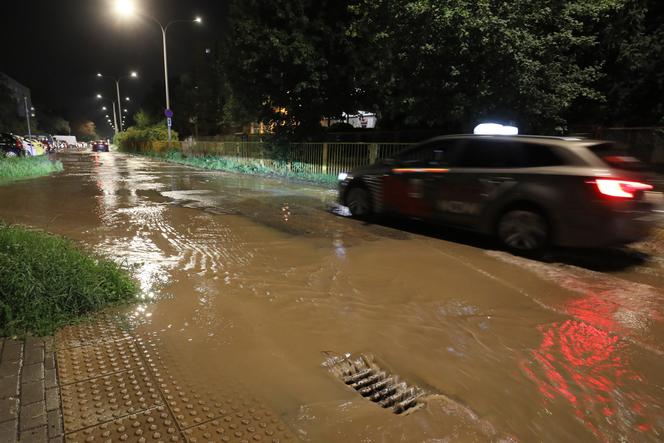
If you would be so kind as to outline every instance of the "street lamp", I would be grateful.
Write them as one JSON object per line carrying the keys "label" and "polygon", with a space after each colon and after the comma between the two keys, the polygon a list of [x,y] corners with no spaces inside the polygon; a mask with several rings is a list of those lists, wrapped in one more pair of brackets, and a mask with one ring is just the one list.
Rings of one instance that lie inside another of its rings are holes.
{"label": "street lamp", "polygon": [[163,54],[164,75],[165,83],[165,88],[166,110],[168,126],[168,141],[170,146],[171,138],[171,117],[172,113],[170,103],[170,98],[168,78],[167,36],[167,32],[170,26],[177,23],[193,23],[202,24],[202,19],[199,15],[192,20],[175,20],[168,22],[165,27],[159,20],[144,12],[136,10],[135,6],[131,0],[116,0],[115,7],[116,13],[121,16],[128,17],[134,15],[141,15],[155,22],[160,28],[162,32]]}
{"label": "street lamp", "polygon": [[135,11],[134,3],[130,0],[117,0],[115,3],[115,10],[117,14],[123,16],[127,17],[133,15]]}
{"label": "street lamp", "polygon": [[[111,100],[112,104],[113,113],[113,117],[115,129],[115,130],[116,135],[119,131],[118,130],[118,125],[116,117],[116,104],[114,100]],[[103,96],[100,94],[96,94],[96,98],[99,99],[103,99]],[[107,108],[104,105],[103,109]],[[110,123],[110,118],[109,121]]]}
{"label": "street lamp", "polygon": [[114,77],[105,76],[101,73],[96,73],[97,77],[102,78],[108,78],[115,81],[118,104],[118,111],[121,120],[120,125],[120,131],[124,130],[123,129],[122,120],[122,110],[120,106],[121,99],[120,90],[120,81],[125,79],[134,78],[138,78],[138,73],[135,71],[131,71],[128,76]]}

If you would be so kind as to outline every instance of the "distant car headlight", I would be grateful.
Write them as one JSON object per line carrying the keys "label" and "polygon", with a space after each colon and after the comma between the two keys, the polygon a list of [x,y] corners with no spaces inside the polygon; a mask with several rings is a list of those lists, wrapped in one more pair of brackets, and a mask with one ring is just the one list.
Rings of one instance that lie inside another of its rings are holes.
{"label": "distant car headlight", "polygon": [[341,181],[345,181],[349,176],[349,174],[345,172],[343,172],[338,175],[338,180]]}

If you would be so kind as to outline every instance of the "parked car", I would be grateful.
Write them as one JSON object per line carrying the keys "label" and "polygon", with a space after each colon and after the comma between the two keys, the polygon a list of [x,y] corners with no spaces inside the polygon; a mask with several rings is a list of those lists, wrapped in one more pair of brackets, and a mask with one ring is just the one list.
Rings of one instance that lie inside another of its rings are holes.
{"label": "parked car", "polygon": [[0,133],[0,156],[5,157],[15,157],[22,156],[26,155],[22,144],[20,140],[15,136],[11,134],[5,133]]}
{"label": "parked car", "polygon": [[656,220],[653,206],[662,199],[661,194],[653,192],[642,164],[628,155],[620,145],[611,142],[570,138],[526,136],[481,136],[467,135],[434,138],[406,151],[396,157],[340,175],[339,200],[356,217],[391,214],[427,220],[496,236],[509,249],[522,252],[532,252],[550,245],[577,247],[595,247],[635,242],[646,237]]}
{"label": "parked car", "polygon": [[39,140],[33,137],[24,137],[23,139],[24,143],[28,143],[31,147],[32,154],[30,155],[36,156],[43,155],[47,153],[47,147]]}
{"label": "parked car", "polygon": [[15,136],[20,142],[22,146],[26,156],[33,156],[37,155],[37,148],[33,145],[32,140],[19,136]]}
{"label": "parked car", "polygon": [[101,140],[96,141],[92,142],[92,151],[95,152],[109,152],[109,146],[108,142]]}

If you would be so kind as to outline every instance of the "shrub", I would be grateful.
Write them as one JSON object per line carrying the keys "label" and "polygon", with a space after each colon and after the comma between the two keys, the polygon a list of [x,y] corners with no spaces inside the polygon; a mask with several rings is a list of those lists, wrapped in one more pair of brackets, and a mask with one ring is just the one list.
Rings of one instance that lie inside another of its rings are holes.
{"label": "shrub", "polygon": [[43,176],[55,172],[59,172],[63,170],[63,164],[59,161],[51,161],[48,157],[23,157],[0,159],[0,184],[4,182],[25,178]]}
{"label": "shrub", "polygon": [[50,335],[57,328],[72,322],[102,308],[132,300],[138,292],[138,286],[121,266],[110,260],[89,253],[72,242],[61,237],[16,226],[10,226],[0,222],[0,337],[28,332],[38,335]]}

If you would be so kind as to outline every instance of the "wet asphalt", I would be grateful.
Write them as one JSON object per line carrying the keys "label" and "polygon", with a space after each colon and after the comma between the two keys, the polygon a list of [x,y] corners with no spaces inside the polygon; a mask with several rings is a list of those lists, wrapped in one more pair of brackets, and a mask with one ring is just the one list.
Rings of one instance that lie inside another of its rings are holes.
{"label": "wet asphalt", "polygon": [[[664,440],[664,232],[647,242],[625,248],[601,250],[554,250],[539,260],[516,257],[499,249],[492,239],[420,223],[396,220],[368,223],[334,215],[335,191],[304,183],[202,170],[119,154],[66,153],[59,156],[66,168],[63,174],[0,186],[0,218],[67,236],[130,267],[142,286],[141,301],[122,313],[137,336],[160,342],[181,376],[210,389],[241,388],[270,406],[298,439],[310,441],[660,441]],[[364,397],[324,363],[332,356],[346,356],[371,355],[378,369],[422,392],[417,409],[400,415]]]}

